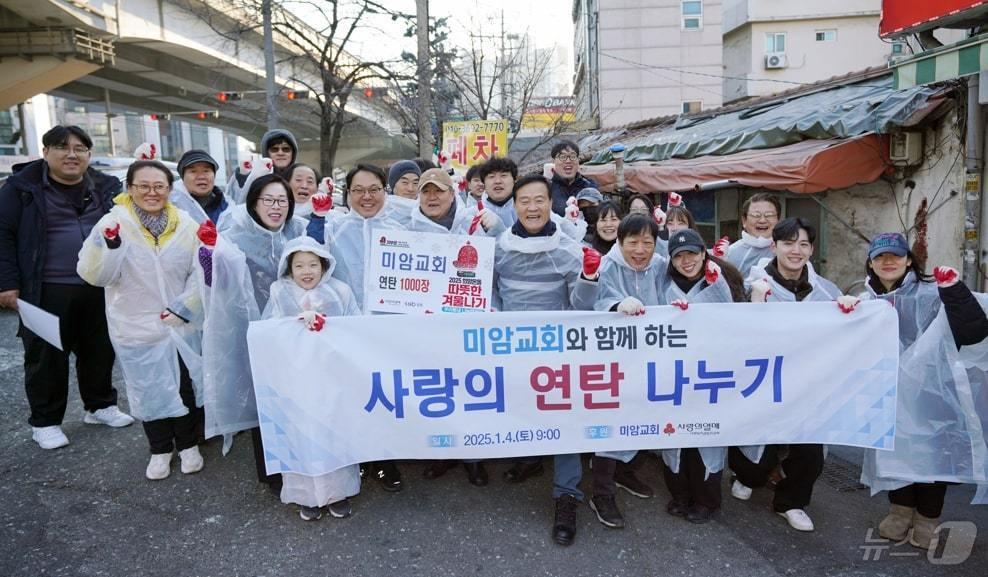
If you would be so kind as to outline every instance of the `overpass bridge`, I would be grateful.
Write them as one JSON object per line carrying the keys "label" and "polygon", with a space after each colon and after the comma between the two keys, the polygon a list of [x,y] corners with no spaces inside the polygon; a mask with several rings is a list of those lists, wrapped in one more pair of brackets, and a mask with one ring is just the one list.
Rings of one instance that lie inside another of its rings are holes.
{"label": "overpass bridge", "polygon": [[[208,116],[200,122],[225,129],[257,143],[266,126],[264,62],[260,29],[244,29],[248,14],[238,14],[238,5],[228,0],[4,0],[0,8],[0,108],[7,108],[43,92],[80,101],[106,104],[109,113],[128,111],[194,119],[197,111],[219,110],[219,117]],[[396,158],[416,155],[414,145],[404,134],[396,112],[376,94],[368,98],[359,90],[349,100],[346,110],[354,116],[341,141],[335,164],[344,165],[366,158]],[[318,164],[319,110],[316,101],[279,99],[280,125],[292,131],[301,141],[305,160]],[[275,58],[278,63],[276,84],[286,90],[305,90],[305,85],[321,86],[318,73],[300,62],[298,49],[275,33]],[[216,96],[225,91],[249,93],[243,100],[221,102]]]}

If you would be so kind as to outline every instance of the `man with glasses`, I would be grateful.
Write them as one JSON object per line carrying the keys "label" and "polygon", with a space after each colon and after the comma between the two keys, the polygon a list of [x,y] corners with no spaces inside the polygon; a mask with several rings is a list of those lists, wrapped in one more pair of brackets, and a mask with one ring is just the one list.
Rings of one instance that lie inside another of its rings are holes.
{"label": "man with glasses", "polygon": [[94,226],[112,207],[114,197],[122,188],[119,180],[89,168],[92,140],[80,127],[58,125],[43,135],[43,159],[14,166],[14,173],[0,190],[0,306],[16,310],[18,298],[60,317],[62,352],[21,325],[18,333],[24,345],[25,387],[31,411],[32,438],[44,449],[55,449],[70,443],[61,428],[67,404],[69,353],[75,353],[78,385],[85,409],[84,422],[119,427],[131,424],[134,419],[117,408],[117,393],[111,384],[114,353],[108,336],[103,289],[86,284],[77,274],[78,254]]}
{"label": "man with glasses", "polygon": [[551,150],[551,155],[554,164],[551,186],[552,211],[560,216],[565,216],[566,201],[571,197],[575,197],[580,191],[586,188],[598,188],[597,183],[579,173],[580,164],[579,159],[580,153],[578,145],[571,141],[564,140],[553,146]]}
{"label": "man with glasses", "polygon": [[747,277],[751,267],[763,259],[772,259],[774,255],[772,249],[772,231],[781,218],[781,203],[776,196],[765,193],[757,193],[746,200],[742,208],[742,228],[741,239],[731,244],[725,257],[740,270],[743,276]]}

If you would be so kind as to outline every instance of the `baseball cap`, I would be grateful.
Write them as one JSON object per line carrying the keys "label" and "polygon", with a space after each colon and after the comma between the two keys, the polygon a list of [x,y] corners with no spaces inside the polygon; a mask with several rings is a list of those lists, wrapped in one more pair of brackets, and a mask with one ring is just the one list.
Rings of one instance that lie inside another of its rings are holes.
{"label": "baseball cap", "polygon": [[576,201],[586,200],[598,205],[605,200],[602,195],[596,188],[588,187],[579,191],[576,197]]}
{"label": "baseball cap", "polygon": [[432,168],[434,169],[429,169],[422,173],[419,180],[418,190],[421,192],[424,188],[426,184],[431,183],[442,189],[449,191],[453,190],[453,185],[452,180],[449,174],[440,168]]}
{"label": "baseball cap", "polygon": [[878,256],[885,253],[891,253],[897,256],[906,256],[909,250],[908,244],[904,236],[899,233],[882,233],[875,236],[870,245],[868,255],[869,260],[872,260]]}
{"label": "baseball cap", "polygon": [[671,235],[668,241],[668,253],[671,258],[680,252],[688,250],[697,253],[701,253],[705,252],[705,245],[701,236],[695,231],[691,229],[683,229]]}

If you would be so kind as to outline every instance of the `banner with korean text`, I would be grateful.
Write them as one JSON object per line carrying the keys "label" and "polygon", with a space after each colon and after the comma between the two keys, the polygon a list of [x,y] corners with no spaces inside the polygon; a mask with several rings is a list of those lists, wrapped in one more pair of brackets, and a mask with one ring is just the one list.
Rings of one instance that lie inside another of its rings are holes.
{"label": "banner with korean text", "polygon": [[673,307],[650,307],[644,316],[628,317],[618,313],[554,312],[367,316],[329,319],[321,333],[309,332],[294,318],[253,322],[247,335],[268,473],[293,472],[316,476],[353,463],[390,459],[460,459],[662,448],[820,442],[891,450],[894,433],[898,356],[898,318],[893,308],[879,301],[862,303],[852,314],[842,314],[834,303],[696,304],[683,311]]}
{"label": "banner with korean text", "polygon": [[450,160],[451,167],[459,171],[465,171],[471,166],[485,162],[492,157],[499,156],[506,157],[508,153],[508,134],[509,124],[507,120],[499,119],[483,120],[443,122],[443,149]]}
{"label": "banner with korean text", "polygon": [[373,239],[369,264],[367,304],[370,311],[387,313],[488,312],[491,307],[495,239],[490,237],[429,233],[410,231],[382,231],[381,236]]}

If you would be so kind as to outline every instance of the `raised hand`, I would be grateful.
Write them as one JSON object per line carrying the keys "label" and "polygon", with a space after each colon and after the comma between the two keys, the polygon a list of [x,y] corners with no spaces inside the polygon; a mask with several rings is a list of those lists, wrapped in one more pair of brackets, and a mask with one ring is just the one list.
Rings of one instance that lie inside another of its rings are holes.
{"label": "raised hand", "polygon": [[333,207],[333,200],[331,194],[320,192],[311,197],[310,203],[311,202],[313,213],[319,217],[325,217]]}
{"label": "raised hand", "polygon": [[723,258],[726,256],[728,248],[730,245],[730,241],[728,237],[724,236],[715,243],[712,249],[711,253],[715,256],[719,258]]}
{"label": "raised hand", "polygon": [[682,196],[679,194],[671,191],[668,195],[668,200],[667,207],[682,206]]}
{"label": "raised hand", "polygon": [[209,219],[208,219],[202,223],[201,223],[197,231],[197,236],[202,243],[208,247],[215,247],[217,236],[217,230],[214,223]]}
{"label": "raised hand", "polygon": [[115,249],[121,246],[121,239],[119,235],[121,226],[119,222],[113,220],[108,222],[106,227],[102,230],[102,235],[106,244],[109,249]]}
{"label": "raised hand", "polygon": [[628,296],[618,304],[617,311],[629,316],[637,316],[644,315],[646,311],[642,302],[638,299],[632,296]]}
{"label": "raised hand", "polygon": [[720,276],[721,272],[721,267],[711,260],[708,259],[705,269],[705,279],[708,285],[712,285],[717,282]]}
{"label": "raised hand", "polygon": [[595,278],[600,265],[601,257],[600,252],[588,247],[583,247],[583,274],[586,278],[591,279]]}
{"label": "raised hand", "polygon": [[933,274],[939,288],[947,288],[956,284],[959,280],[959,274],[957,270],[951,267],[942,266],[934,267]]}
{"label": "raised hand", "polygon": [[660,230],[664,229],[667,219],[666,214],[661,208],[656,206],[653,210],[652,215],[653,219],[656,223]]}
{"label": "raised hand", "polygon": [[579,219],[580,215],[580,211],[576,200],[573,196],[566,200],[566,207],[564,213],[566,218],[575,224]]}
{"label": "raised hand", "polygon": [[772,294],[771,286],[767,280],[762,278],[751,283],[751,289],[750,302],[766,302],[768,296]]}

